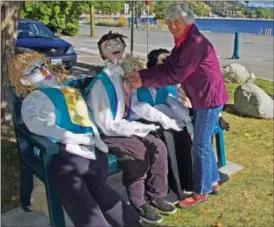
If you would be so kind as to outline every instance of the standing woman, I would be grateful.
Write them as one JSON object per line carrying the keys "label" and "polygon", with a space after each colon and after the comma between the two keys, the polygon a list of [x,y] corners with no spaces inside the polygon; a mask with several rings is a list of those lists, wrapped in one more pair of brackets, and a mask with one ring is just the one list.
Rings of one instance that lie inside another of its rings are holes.
{"label": "standing woman", "polygon": [[194,22],[194,14],[185,4],[177,3],[172,3],[166,10],[167,25],[170,32],[173,35],[175,44],[170,56],[161,64],[150,68],[141,70],[138,72],[130,72],[124,77],[131,83],[132,87],[137,88],[143,86],[163,87],[169,85],[175,85],[180,83],[190,100],[194,111],[194,122],[195,120],[194,131],[193,149],[194,159],[194,192],[190,197],[179,202],[179,206],[184,208],[198,204],[207,200],[209,194],[219,191],[219,184],[218,186],[219,176],[218,169],[211,142],[211,137],[218,122],[218,118],[223,106],[227,101],[228,97],[223,77],[220,70],[220,67],[214,47],[200,32]]}

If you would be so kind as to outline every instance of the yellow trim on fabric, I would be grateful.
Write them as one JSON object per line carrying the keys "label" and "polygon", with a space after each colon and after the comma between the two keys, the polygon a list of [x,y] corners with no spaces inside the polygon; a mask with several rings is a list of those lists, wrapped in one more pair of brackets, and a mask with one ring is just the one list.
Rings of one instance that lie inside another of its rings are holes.
{"label": "yellow trim on fabric", "polygon": [[92,125],[91,121],[89,120],[89,116],[87,106],[83,98],[78,90],[73,88],[62,88],[61,90],[64,96],[66,103],[69,115],[72,123],[78,125],[85,127],[91,127]]}

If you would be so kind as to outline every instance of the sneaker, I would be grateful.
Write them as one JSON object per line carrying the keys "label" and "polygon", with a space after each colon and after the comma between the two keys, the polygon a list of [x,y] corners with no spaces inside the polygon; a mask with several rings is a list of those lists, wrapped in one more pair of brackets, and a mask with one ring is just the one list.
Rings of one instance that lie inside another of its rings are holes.
{"label": "sneaker", "polygon": [[173,214],[177,211],[176,207],[172,204],[163,200],[162,198],[156,198],[156,199],[150,202],[151,207],[152,206],[160,212],[164,214]]}
{"label": "sneaker", "polygon": [[204,202],[208,200],[208,196],[207,194],[203,195],[199,195],[193,194],[191,196],[183,200],[179,201],[178,205],[180,206],[178,207],[184,208],[191,207],[197,205],[199,203]]}
{"label": "sneaker", "polygon": [[137,208],[137,211],[139,215],[141,220],[147,223],[154,224],[160,224],[163,220],[161,216],[157,213],[149,203],[147,203]]}

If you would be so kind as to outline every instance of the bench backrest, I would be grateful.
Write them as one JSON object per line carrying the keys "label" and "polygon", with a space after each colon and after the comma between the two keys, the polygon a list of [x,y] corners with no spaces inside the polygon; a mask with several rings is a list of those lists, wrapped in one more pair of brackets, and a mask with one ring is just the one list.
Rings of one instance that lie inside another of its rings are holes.
{"label": "bench backrest", "polygon": [[12,86],[10,84],[9,86],[9,92],[11,107],[12,115],[14,126],[16,126],[20,124],[23,124],[23,121],[21,115],[21,107],[23,99],[17,96],[16,95]]}

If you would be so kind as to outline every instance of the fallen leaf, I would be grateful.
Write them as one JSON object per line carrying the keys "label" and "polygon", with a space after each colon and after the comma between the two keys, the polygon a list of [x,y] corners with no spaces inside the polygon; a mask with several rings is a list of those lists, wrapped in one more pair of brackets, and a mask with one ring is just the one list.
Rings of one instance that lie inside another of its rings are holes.
{"label": "fallen leaf", "polygon": [[13,201],[15,201],[19,199],[19,196],[12,196],[11,199]]}
{"label": "fallen leaf", "polygon": [[201,211],[202,214],[207,215],[208,215],[209,212],[208,209],[204,209],[206,210]]}
{"label": "fallen leaf", "polygon": [[212,225],[210,226],[213,227],[222,227],[223,225],[221,222],[217,221]]}
{"label": "fallen leaf", "polygon": [[253,135],[250,133],[245,133],[244,136],[247,137],[251,137]]}
{"label": "fallen leaf", "polygon": [[181,219],[180,216],[176,215],[175,217],[174,215],[174,220],[180,220]]}

